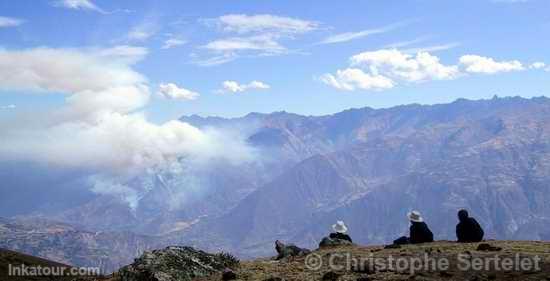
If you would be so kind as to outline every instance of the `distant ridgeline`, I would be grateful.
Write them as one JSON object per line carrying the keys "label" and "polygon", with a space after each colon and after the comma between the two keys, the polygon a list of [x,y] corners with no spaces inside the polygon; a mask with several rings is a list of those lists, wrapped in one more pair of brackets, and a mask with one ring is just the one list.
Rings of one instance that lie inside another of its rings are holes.
{"label": "distant ridgeline", "polygon": [[[429,105],[406,105],[383,109],[361,108],[324,116],[304,116],[283,112],[268,114],[252,113],[243,117],[230,119],[194,116],[179,119],[202,128],[210,127],[245,135],[248,144],[256,150],[256,159],[239,163],[217,162],[201,169],[200,174],[168,172],[150,177],[144,187],[141,182],[129,182],[128,186],[140,191],[139,203],[133,208],[115,195],[80,194],[66,187],[61,195],[52,191],[13,213],[14,204],[44,189],[38,178],[30,180],[21,173],[12,173],[11,166],[0,162],[0,169],[4,184],[0,189],[0,213],[18,217],[0,221],[0,246],[78,266],[100,266],[108,271],[116,270],[147,250],[173,245],[190,245],[209,252],[227,251],[241,258],[255,258],[275,255],[273,244],[277,239],[311,249],[316,248],[328,227],[338,220],[346,221],[355,243],[362,245],[385,245],[407,232],[409,226],[405,216],[410,210],[420,209],[437,240],[455,240],[456,211],[466,207],[485,229],[485,238],[505,240],[550,240],[550,117],[550,99],[544,97],[528,99],[514,97],[474,101],[461,99],[449,104]],[[200,188],[201,193],[177,207],[171,204],[181,188]],[[25,172],[36,177],[48,174],[48,184],[73,183],[71,175]],[[16,194],[7,186],[12,185],[23,191]],[[79,204],[67,204],[73,199]]]}

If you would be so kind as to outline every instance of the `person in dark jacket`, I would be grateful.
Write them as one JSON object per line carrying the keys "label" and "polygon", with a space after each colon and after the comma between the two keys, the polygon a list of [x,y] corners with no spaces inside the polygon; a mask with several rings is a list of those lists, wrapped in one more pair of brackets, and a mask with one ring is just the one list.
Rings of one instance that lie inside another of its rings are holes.
{"label": "person in dark jacket", "polygon": [[458,242],[470,243],[482,241],[484,236],[484,232],[482,228],[477,221],[473,218],[469,216],[467,210],[462,209],[458,213],[459,222],[456,227],[456,233]]}
{"label": "person in dark jacket", "polygon": [[434,241],[433,234],[426,223],[424,221],[419,211],[411,211],[408,215],[409,220],[411,221],[410,232],[409,243],[414,244],[432,242]]}
{"label": "person in dark jacket", "polygon": [[333,232],[328,235],[328,237],[324,237],[319,244],[319,248],[338,246],[347,245],[352,245],[353,243],[351,237],[347,233],[348,229],[344,222],[339,220],[334,225],[333,223],[332,228]]}

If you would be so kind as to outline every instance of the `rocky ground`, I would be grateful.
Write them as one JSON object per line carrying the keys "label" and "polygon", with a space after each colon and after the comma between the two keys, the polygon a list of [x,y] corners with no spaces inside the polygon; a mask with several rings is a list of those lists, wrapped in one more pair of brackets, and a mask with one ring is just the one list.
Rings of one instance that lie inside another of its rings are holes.
{"label": "rocky ground", "polygon": [[67,280],[90,281],[94,280],[111,281],[199,281],[222,280],[284,281],[326,280],[355,281],[378,280],[468,280],[472,281],[493,280],[550,280],[550,242],[526,241],[487,241],[480,243],[459,244],[454,242],[440,241],[433,243],[392,247],[348,245],[322,248],[314,251],[307,256],[287,257],[280,260],[269,258],[246,261],[239,261],[229,254],[210,254],[188,247],[170,247],[145,253],[131,264],[122,268],[111,276],[74,279],[70,277],[21,278],[7,276],[7,265],[22,263],[28,265],[60,266],[64,265],[10,251],[0,250],[0,281],[23,280]]}
{"label": "rocky ground", "polygon": [[[238,280],[288,280],[392,280],[550,280],[550,242],[491,241],[487,241],[488,247],[478,246],[483,243],[459,244],[452,242],[438,242],[419,245],[409,245],[393,249],[386,249],[382,246],[348,246],[318,250],[311,253],[317,257],[321,257],[322,265],[317,269],[317,262],[310,257],[304,257],[283,261],[275,261],[268,259],[242,262],[236,272]],[[390,258],[404,260],[420,259],[429,262],[422,262],[423,266],[432,262],[432,260],[441,261],[445,259],[449,260],[450,264],[448,269],[421,269],[411,272],[410,268],[397,268],[397,264],[392,268],[383,268],[382,265],[387,265]],[[525,269],[513,270],[497,270],[494,265],[498,257],[500,267],[507,266],[511,257],[513,266],[524,263]],[[462,269],[458,267],[474,266],[478,260],[491,267],[487,270]],[[222,280],[222,273],[205,278],[196,281],[217,280]],[[540,269],[533,268],[536,257],[540,257]],[[379,258],[383,263],[371,265],[367,261]],[[332,259],[335,267],[331,268],[328,261]],[[360,262],[354,264],[353,260],[364,261],[362,267]],[[527,266],[528,261],[533,261],[532,267]],[[346,260],[350,261],[346,267]]]}

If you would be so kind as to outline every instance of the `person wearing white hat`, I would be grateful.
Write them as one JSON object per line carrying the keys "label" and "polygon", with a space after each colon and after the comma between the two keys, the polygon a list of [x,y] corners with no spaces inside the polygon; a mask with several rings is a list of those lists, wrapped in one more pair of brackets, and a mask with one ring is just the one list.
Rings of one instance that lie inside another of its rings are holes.
{"label": "person wearing white hat", "polygon": [[340,220],[331,226],[334,232],[329,235],[330,239],[335,239],[346,240],[353,243],[351,237],[347,234],[348,230],[348,229],[344,222]]}
{"label": "person wearing white hat", "polygon": [[410,232],[409,243],[413,244],[422,243],[433,242],[433,234],[426,223],[424,221],[420,212],[415,210],[408,213],[407,216],[411,223]]}
{"label": "person wearing white hat", "polygon": [[332,226],[332,229],[337,233],[347,233],[348,229],[344,222],[342,221],[337,221],[335,225],[334,223]]}
{"label": "person wearing white hat", "polygon": [[421,212],[414,210],[416,211],[412,211],[407,214],[408,217],[411,222],[422,222],[424,221],[420,213]]}

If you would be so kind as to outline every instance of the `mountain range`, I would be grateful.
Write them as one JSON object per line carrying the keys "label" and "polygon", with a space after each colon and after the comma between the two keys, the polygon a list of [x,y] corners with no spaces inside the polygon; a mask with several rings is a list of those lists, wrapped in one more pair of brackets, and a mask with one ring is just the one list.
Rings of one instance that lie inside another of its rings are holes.
{"label": "mountain range", "polygon": [[[387,243],[407,232],[406,212],[415,209],[420,210],[438,239],[453,240],[457,209],[467,208],[484,227],[488,238],[507,239],[550,240],[550,99],[543,97],[527,99],[518,97],[496,98],[474,101],[461,99],[449,104],[427,105],[412,104],[384,109],[360,108],[323,116],[305,116],[284,112],[266,114],[252,113],[240,118],[185,116],[179,120],[200,128],[213,128],[245,134],[247,143],[258,152],[256,161],[238,164],[216,161],[189,179],[189,175],[157,174],[148,179],[149,186],[135,209],[115,196],[91,195],[70,206],[54,204],[55,208],[44,207],[9,214],[10,219],[2,221],[0,236],[1,246],[77,265],[98,265],[98,255],[88,252],[94,249],[107,249],[108,253],[124,252],[126,259],[116,258],[101,261],[110,270],[136,256],[145,249],[173,244],[183,244],[214,252],[224,250],[246,258],[273,255],[273,241],[280,239],[313,249],[336,220],[344,220],[350,229],[350,234],[359,244],[376,244]],[[30,221],[42,221],[62,225],[63,243],[51,241],[57,234],[39,235],[24,227]],[[179,206],[169,204],[192,181],[208,187]]]}

